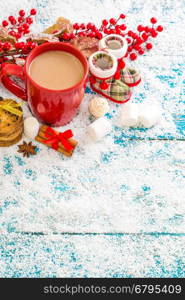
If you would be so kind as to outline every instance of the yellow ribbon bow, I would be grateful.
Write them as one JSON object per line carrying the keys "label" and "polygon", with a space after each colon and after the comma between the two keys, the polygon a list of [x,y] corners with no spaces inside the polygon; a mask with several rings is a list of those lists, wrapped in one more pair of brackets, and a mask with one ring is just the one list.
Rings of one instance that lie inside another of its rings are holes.
{"label": "yellow ribbon bow", "polygon": [[6,101],[0,101],[0,109],[2,109],[11,113],[20,117],[22,116],[23,112],[18,109],[17,108],[21,106],[21,103],[15,103],[14,101],[10,100]]}

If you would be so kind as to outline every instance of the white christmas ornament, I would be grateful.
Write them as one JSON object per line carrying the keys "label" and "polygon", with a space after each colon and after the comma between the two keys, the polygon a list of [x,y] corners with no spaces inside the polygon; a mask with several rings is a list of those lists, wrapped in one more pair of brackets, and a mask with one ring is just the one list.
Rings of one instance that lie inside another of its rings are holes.
{"label": "white christmas ornament", "polygon": [[139,113],[139,109],[138,104],[133,103],[129,102],[125,104],[124,104],[121,111],[120,120],[121,126],[132,127],[137,126],[138,124]]}
{"label": "white christmas ornament", "polygon": [[141,104],[140,107],[139,122],[140,123],[141,123],[143,127],[148,128],[150,128],[157,124],[160,121],[162,114],[161,108],[157,105],[147,105]]}
{"label": "white christmas ornament", "polygon": [[111,124],[108,120],[103,117],[102,117],[91,123],[87,128],[87,132],[88,134],[95,142],[102,139],[103,137],[111,132],[112,128]]}
{"label": "white christmas ornament", "polygon": [[99,97],[95,97],[91,99],[89,103],[89,111],[95,118],[99,118],[105,115],[109,110],[109,105],[107,100],[103,98]]}
{"label": "white christmas ornament", "polygon": [[24,120],[24,133],[26,136],[27,137],[31,139],[35,139],[36,135],[37,136],[39,129],[40,125],[36,118],[32,117],[29,117]]}

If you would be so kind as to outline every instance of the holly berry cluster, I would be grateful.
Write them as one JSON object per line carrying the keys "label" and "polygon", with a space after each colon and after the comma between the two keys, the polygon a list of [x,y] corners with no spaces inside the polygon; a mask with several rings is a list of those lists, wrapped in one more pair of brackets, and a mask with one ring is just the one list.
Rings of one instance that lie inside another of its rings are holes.
{"label": "holly berry cluster", "polygon": [[149,51],[153,48],[153,44],[148,40],[151,38],[155,38],[159,35],[157,34],[163,31],[163,26],[161,25],[155,26],[156,22],[157,24],[157,19],[153,17],[150,20],[152,26],[148,26],[138,25],[137,27],[137,31],[136,33],[132,31],[128,31],[127,36],[127,41],[129,45],[128,49],[127,54],[131,60],[133,60],[137,59],[137,54],[142,55],[146,52],[144,51]]}
{"label": "holly berry cluster", "polygon": [[[95,24],[91,23],[83,24],[85,23],[74,23],[72,33],[66,32],[66,31],[60,36],[60,40],[65,42],[69,42],[74,39],[78,37],[84,37],[95,38],[99,40],[103,38],[104,36],[112,34],[117,34],[121,36],[126,38],[128,43],[128,49],[126,55],[130,60],[136,60],[139,55],[143,55],[147,51],[152,50],[153,44],[149,40],[152,38],[156,38],[158,34],[163,31],[163,27],[160,25],[156,25],[157,19],[153,17],[150,20],[151,26],[138,25],[136,32],[127,29],[125,22],[126,16],[122,13],[117,19],[113,18],[109,20],[103,19],[99,29]],[[19,56],[28,54],[31,50],[37,46],[37,44],[30,41],[24,42],[19,42],[19,39],[25,35],[30,33],[30,26],[33,22],[33,18],[37,13],[36,9],[31,9],[27,16],[25,10],[20,10],[17,18],[13,16],[9,16],[7,20],[3,20],[2,25],[7,32],[7,34],[13,38],[14,42],[12,43],[8,41],[4,42],[5,43],[0,42],[0,55],[1,59],[0,64],[2,61],[6,61],[6,57],[13,55],[19,54]],[[53,32],[54,35],[57,32]]]}
{"label": "holly berry cluster", "polygon": [[9,16],[7,20],[3,20],[2,22],[2,26],[6,31],[7,35],[12,36],[13,38],[13,42],[0,42],[0,46],[1,60],[6,61],[6,56],[12,56],[15,54],[25,54],[30,52],[36,45],[35,43],[31,42],[19,42],[18,40],[24,36],[25,35],[30,33],[30,26],[33,22],[33,18],[37,13],[36,9],[31,9],[28,15],[27,16],[25,10],[20,10],[17,18],[13,16]]}
{"label": "holly berry cluster", "polygon": [[[64,41],[69,41],[74,38],[78,36],[79,37],[85,37],[96,38],[100,40],[104,36],[112,34],[117,34],[123,36],[121,37],[126,37],[128,44],[128,50],[126,56],[131,60],[136,60],[139,55],[143,55],[147,51],[151,50],[153,48],[153,44],[148,40],[151,38],[156,38],[158,35],[158,33],[163,31],[163,27],[160,25],[155,26],[157,19],[153,17],[150,20],[152,26],[148,26],[138,25],[137,27],[137,31],[135,32],[127,29],[127,27],[124,21],[126,17],[124,14],[120,14],[119,19],[112,18],[109,20],[103,19],[100,28],[97,28],[95,24],[91,23],[86,24],[82,23],[77,23],[73,24],[73,29],[74,29],[73,33],[63,33],[61,37]],[[120,21],[122,21],[120,25]]]}
{"label": "holly berry cluster", "polygon": [[20,39],[23,35],[30,33],[29,27],[33,22],[33,18],[31,18],[37,14],[37,12],[35,9],[31,9],[29,14],[30,15],[26,16],[26,12],[24,10],[20,10],[19,12],[19,16],[17,18],[13,16],[9,16],[8,19],[9,20],[3,20],[2,22],[2,26],[8,29],[8,34],[16,38],[16,40]]}

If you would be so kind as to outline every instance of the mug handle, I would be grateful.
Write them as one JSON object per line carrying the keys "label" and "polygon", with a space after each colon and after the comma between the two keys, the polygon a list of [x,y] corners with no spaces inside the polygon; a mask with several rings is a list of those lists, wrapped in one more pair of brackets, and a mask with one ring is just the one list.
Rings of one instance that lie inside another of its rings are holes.
{"label": "mug handle", "polygon": [[25,101],[27,101],[26,90],[26,89],[22,87],[17,84],[12,80],[11,80],[10,76],[14,75],[24,81],[25,81],[25,75],[24,77],[23,67],[20,66],[15,64],[4,64],[2,67],[0,75],[0,78],[2,83],[5,87],[6,88],[15,95]]}

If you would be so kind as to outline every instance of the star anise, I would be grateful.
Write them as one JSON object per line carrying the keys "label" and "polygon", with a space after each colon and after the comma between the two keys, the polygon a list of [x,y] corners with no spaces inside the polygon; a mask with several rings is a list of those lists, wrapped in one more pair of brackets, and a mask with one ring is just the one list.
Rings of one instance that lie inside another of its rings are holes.
{"label": "star anise", "polygon": [[37,146],[32,145],[32,142],[26,143],[24,140],[22,145],[18,145],[19,149],[18,151],[19,153],[23,153],[23,157],[29,157],[31,155],[36,155],[37,152],[35,151],[36,147]]}

